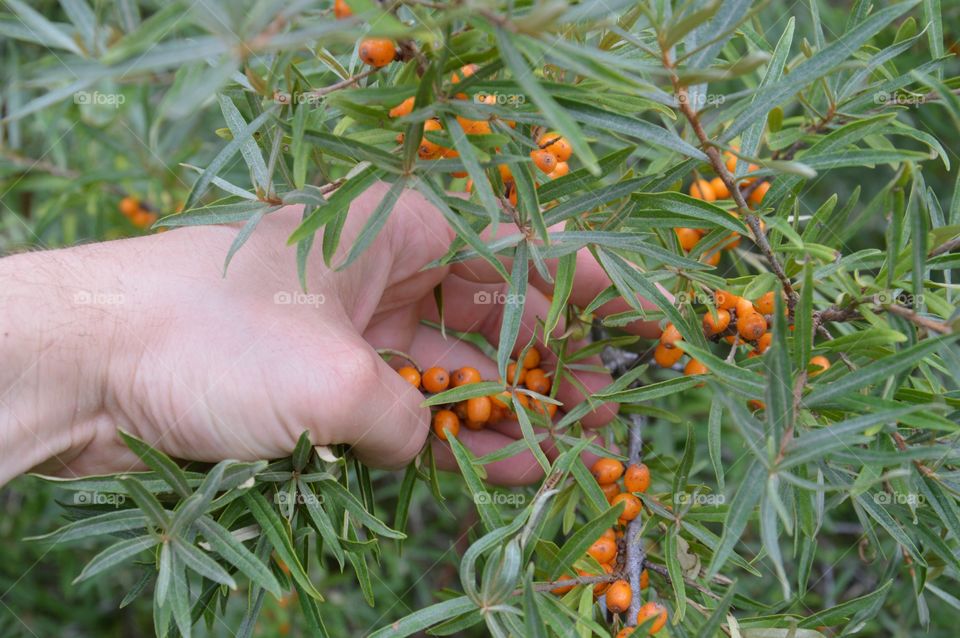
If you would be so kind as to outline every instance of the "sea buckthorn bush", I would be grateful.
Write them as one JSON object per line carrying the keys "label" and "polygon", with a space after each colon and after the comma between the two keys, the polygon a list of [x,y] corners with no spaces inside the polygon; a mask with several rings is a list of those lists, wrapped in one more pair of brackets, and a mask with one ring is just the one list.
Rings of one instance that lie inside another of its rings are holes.
{"label": "sea buckthorn bush", "polygon": [[[461,472],[441,474],[429,444],[404,473],[371,470],[344,446],[314,447],[305,433],[289,458],[181,464],[127,433],[121,435],[150,472],[55,481],[23,476],[0,495],[0,635],[623,636],[818,638],[841,636],[955,636],[960,618],[960,505],[957,275],[960,259],[958,4],[949,2],[691,1],[309,0],[295,3],[5,0],[0,11],[0,250],[62,246],[197,225],[233,224],[237,235],[225,265],[267,216],[286,206],[302,206],[302,222],[289,238],[308,295],[307,257],[318,251],[331,264],[351,202],[378,181],[390,189],[337,268],[345,268],[371,245],[404,189],[416,190],[445,216],[457,239],[436,266],[481,258],[503,279],[500,348],[473,334],[457,334],[495,359],[499,375],[381,352],[431,409],[431,438],[448,447]],[[563,404],[556,391],[598,353],[615,380],[581,405]],[[530,487],[497,488],[485,482],[487,465],[532,453],[545,477]],[[525,344],[518,337],[530,273],[553,284],[550,306]],[[481,457],[460,442],[464,432],[516,421],[523,437]],[[584,257],[599,263],[611,283],[584,304],[571,302],[573,276]],[[619,414],[593,438],[580,422],[593,403],[619,403]],[[623,329],[639,319],[658,322],[659,338],[639,338]]]}

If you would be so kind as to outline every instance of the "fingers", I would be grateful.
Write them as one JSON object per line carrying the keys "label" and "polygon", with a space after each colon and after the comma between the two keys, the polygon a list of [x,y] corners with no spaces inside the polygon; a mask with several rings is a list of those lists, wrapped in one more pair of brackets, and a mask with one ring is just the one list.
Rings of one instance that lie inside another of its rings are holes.
{"label": "fingers", "polygon": [[[544,476],[542,469],[529,450],[524,450],[508,458],[485,465],[488,481],[494,484],[506,486],[515,486],[524,485],[542,480]],[[456,437],[475,455],[479,457],[496,451],[515,441],[516,439],[494,430],[487,429],[478,431],[462,428]],[[448,444],[434,437],[431,442],[438,468],[447,471],[458,471],[458,466]]]}
{"label": "fingers", "polygon": [[[448,276],[443,282],[444,306],[444,323],[454,330],[479,333],[492,343],[498,343],[504,308],[503,287],[472,283],[456,276]],[[610,384],[613,378],[607,373],[566,368],[556,396],[568,409],[587,400],[589,396]],[[513,355],[517,356],[538,330],[538,321],[546,317],[551,303],[538,289],[530,288],[527,293],[519,332]],[[588,427],[599,427],[609,422],[617,410],[616,404],[599,404],[582,418],[582,422]],[[538,339],[539,349],[543,355],[542,367],[548,370],[555,370],[556,358]],[[421,307],[425,316],[435,321],[440,321],[434,302],[430,300]],[[601,366],[600,357],[592,357],[576,363],[589,366]],[[494,370],[491,379],[499,378],[494,365]],[[572,344],[577,348],[584,344]]]}
{"label": "fingers", "polygon": [[309,418],[305,420],[316,435],[314,443],[347,443],[362,462],[379,468],[398,469],[410,462],[422,448],[429,430],[430,414],[429,409],[421,406],[423,394],[400,377],[360,336],[344,338],[342,349],[335,353],[327,351],[323,366],[327,369],[320,372],[325,379],[312,383],[328,383],[326,393],[329,397],[325,405],[311,405],[307,407]]}

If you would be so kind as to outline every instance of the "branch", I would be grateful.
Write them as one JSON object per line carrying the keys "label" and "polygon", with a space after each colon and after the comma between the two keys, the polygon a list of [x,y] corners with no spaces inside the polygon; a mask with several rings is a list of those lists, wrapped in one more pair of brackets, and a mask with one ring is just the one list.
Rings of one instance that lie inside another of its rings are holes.
{"label": "branch", "polygon": [[952,333],[951,327],[944,323],[940,322],[924,317],[905,307],[895,304],[882,306],[888,312],[906,319],[921,327],[928,329],[926,330],[937,332],[943,334],[948,334]]}
{"label": "branch", "polygon": [[714,170],[729,190],[741,214],[750,228],[754,237],[754,241],[767,260],[774,273],[780,281],[787,298],[788,308],[792,315],[798,296],[778,259],[776,257],[760,225],[760,220],[749,208],[733,177],[728,170],[719,152],[707,135],[696,113],[690,105],[686,86],[681,85],[670,60],[668,50],[664,48],[662,56],[664,67],[669,71],[680,110],[689,122],[695,133]]}
{"label": "branch", "polygon": [[333,84],[306,92],[305,95],[313,97],[321,97],[336,91],[350,86],[380,70],[378,67],[372,67],[360,73],[342,80]]}
{"label": "branch", "polygon": [[[632,593],[630,605],[627,616],[627,625],[632,626],[636,624],[638,614],[641,604],[641,593],[640,578],[646,558],[641,538],[641,534],[643,526],[639,515],[628,524],[624,539],[626,546],[626,570]],[[642,448],[642,427],[644,423],[644,416],[635,414],[629,414],[630,423],[629,436],[629,464],[639,464],[641,460]]]}
{"label": "branch", "polygon": [[927,258],[932,258],[948,252],[950,252],[960,247],[960,235],[938,246],[930,251]]}

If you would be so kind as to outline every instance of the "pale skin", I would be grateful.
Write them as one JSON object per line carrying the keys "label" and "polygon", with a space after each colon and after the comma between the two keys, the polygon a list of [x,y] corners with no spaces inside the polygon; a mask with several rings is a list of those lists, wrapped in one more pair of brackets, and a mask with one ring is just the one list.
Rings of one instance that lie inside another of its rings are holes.
{"label": "pale skin", "polygon": [[[480,333],[496,346],[503,305],[474,303],[477,291],[506,292],[507,286],[489,265],[478,260],[443,268],[424,269],[425,265],[445,254],[455,235],[441,214],[416,192],[407,191],[372,246],[347,269],[334,273],[323,264],[318,241],[308,268],[308,294],[303,294],[297,278],[296,250],[285,241],[300,219],[300,210],[292,207],[268,216],[234,258],[224,278],[223,261],[238,229],[231,227],[190,227],[138,238],[0,258],[0,485],[29,470],[66,477],[140,470],[144,468],[117,436],[121,427],[179,460],[268,459],[289,455],[302,431],[309,430],[313,444],[348,443],[361,460],[375,467],[400,468],[414,457],[428,440],[430,416],[420,393],[397,375],[376,349],[390,348],[407,352],[422,366],[476,367],[485,379],[497,379],[496,364],[476,348],[423,325],[421,319],[438,320],[433,289],[443,284],[446,327]],[[515,486],[541,479],[542,472],[530,453],[487,466],[491,482]],[[478,432],[462,428],[459,438],[479,456],[520,438],[519,424],[508,421]],[[610,283],[588,252],[580,253],[572,303],[585,306]],[[550,285],[533,274],[517,348],[526,343],[549,307]],[[388,187],[377,184],[352,204],[341,246],[348,248]],[[612,382],[603,371],[576,371],[578,381],[591,393]],[[595,429],[612,420],[617,406],[605,403],[584,418],[584,425]],[[579,388],[565,381],[557,396],[568,408],[584,400]],[[441,469],[456,467],[446,444],[431,437]],[[651,338],[659,333],[656,323],[638,322],[628,329]],[[627,310],[622,300],[600,309],[605,313]]]}

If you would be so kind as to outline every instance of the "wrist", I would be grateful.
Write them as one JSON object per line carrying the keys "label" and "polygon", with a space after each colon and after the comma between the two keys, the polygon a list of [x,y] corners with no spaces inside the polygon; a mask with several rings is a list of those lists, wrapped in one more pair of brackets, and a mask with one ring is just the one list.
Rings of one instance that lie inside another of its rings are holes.
{"label": "wrist", "polygon": [[62,467],[85,445],[86,431],[92,436],[92,425],[102,410],[102,370],[98,369],[107,341],[98,338],[110,324],[111,310],[104,304],[111,300],[104,291],[81,283],[84,271],[69,265],[74,261],[70,251],[51,251],[23,254],[0,259],[0,372],[0,486],[20,474],[51,460],[51,467]]}

